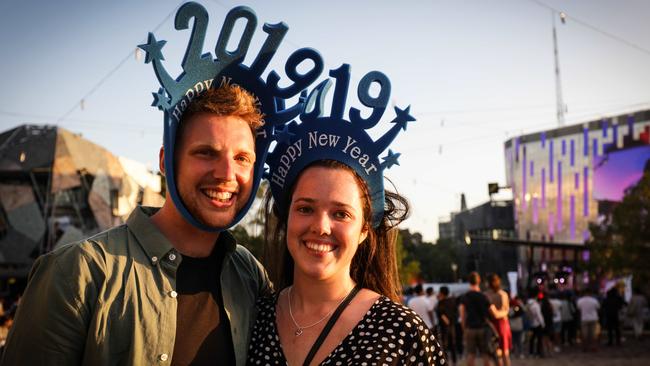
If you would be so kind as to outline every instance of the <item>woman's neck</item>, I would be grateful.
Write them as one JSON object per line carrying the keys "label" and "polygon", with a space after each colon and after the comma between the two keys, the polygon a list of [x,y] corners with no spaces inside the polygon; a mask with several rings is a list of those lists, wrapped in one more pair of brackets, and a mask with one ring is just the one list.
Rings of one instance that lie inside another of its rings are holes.
{"label": "woman's neck", "polygon": [[[338,303],[349,294],[356,284],[348,274],[335,278],[321,281],[317,281],[298,274],[294,274],[294,281],[291,290],[291,295],[292,303],[297,311],[301,311],[309,309],[313,312],[315,309],[330,310],[333,303]],[[315,311],[320,313],[320,310]]]}

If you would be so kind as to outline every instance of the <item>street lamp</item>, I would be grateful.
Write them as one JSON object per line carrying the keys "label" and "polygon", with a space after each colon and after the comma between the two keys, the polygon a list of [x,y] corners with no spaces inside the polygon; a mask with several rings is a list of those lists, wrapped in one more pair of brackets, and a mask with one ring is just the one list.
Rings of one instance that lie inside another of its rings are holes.
{"label": "street lamp", "polygon": [[454,276],[454,282],[457,282],[457,273],[458,265],[456,263],[452,262],[451,264],[451,268],[453,272]]}

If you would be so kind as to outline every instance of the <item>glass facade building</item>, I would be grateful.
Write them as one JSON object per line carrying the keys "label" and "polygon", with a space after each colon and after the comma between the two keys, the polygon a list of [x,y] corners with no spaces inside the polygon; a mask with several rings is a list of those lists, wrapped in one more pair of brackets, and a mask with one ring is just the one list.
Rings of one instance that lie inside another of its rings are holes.
{"label": "glass facade building", "polygon": [[650,109],[639,112],[583,123],[516,137],[505,142],[506,176],[507,184],[513,189],[515,232],[519,240],[574,244],[581,244],[590,238],[589,223],[597,221],[600,213],[599,207],[609,207],[603,203],[620,201],[626,188],[637,183],[650,159]]}

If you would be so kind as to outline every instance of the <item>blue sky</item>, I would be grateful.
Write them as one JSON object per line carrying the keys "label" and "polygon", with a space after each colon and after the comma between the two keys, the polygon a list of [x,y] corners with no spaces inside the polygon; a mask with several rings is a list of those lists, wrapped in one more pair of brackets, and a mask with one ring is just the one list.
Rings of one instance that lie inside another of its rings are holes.
{"label": "blue sky", "polygon": [[[237,5],[248,5],[256,11],[259,23],[248,55],[255,55],[263,40],[262,23],[286,22],[290,29],[271,67],[282,75],[284,62],[295,49],[312,46],[323,55],[327,69],[335,69],[345,62],[352,65],[352,89],[366,72],[378,69],[390,77],[392,85],[391,102],[399,106],[412,105],[411,112],[418,120],[397,138],[391,149],[402,153],[400,164],[386,172],[400,192],[411,200],[414,214],[402,226],[421,232],[428,241],[437,238],[437,220],[460,207],[460,192],[464,192],[471,207],[487,200],[487,182],[505,182],[503,142],[516,135],[555,127],[555,89],[551,28],[552,12],[534,0],[348,1],[256,1],[203,0],[211,17],[204,52],[213,51],[226,11]],[[169,41],[163,49],[167,68],[174,76],[181,72],[180,63],[189,34],[173,30],[173,16],[181,1],[134,1],[64,0],[57,1],[3,0],[0,4],[0,68],[3,80],[0,84],[0,132],[24,123],[60,125],[104,146],[116,154],[146,163],[155,169],[162,136],[162,114],[151,106],[151,93],[159,87],[150,64],[134,59],[133,50],[158,26],[155,37]],[[568,109],[567,123],[576,123],[626,111],[650,108],[650,2],[642,0],[546,0],[542,3],[566,12],[569,20],[563,25],[557,20],[563,92]],[[392,115],[388,112],[372,136],[383,134]],[[92,90],[111,70],[115,70],[96,90]],[[352,91],[350,103],[359,106]],[[79,108],[79,102],[84,96],[84,109]]]}

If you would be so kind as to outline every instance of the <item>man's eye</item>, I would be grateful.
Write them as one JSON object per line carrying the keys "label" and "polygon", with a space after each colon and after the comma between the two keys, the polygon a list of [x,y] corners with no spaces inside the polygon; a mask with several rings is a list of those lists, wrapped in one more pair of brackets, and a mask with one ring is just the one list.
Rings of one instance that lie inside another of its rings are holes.
{"label": "man's eye", "polygon": [[251,163],[253,162],[251,158],[249,156],[245,155],[240,155],[235,158],[235,160],[236,160],[243,163]]}

